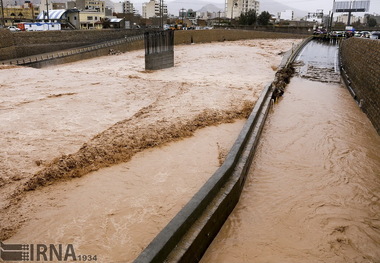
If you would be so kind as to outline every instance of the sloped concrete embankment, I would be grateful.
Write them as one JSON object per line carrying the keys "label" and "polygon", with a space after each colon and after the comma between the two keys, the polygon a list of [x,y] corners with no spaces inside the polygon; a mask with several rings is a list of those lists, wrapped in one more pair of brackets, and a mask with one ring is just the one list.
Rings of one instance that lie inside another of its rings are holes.
{"label": "sloped concrete embankment", "polygon": [[91,58],[109,55],[120,54],[118,53],[141,49],[141,46],[144,44],[143,39],[143,35],[132,36],[126,37],[122,39],[104,42],[99,44],[83,46],[82,47],[59,51],[60,52],[43,53],[45,54],[31,56],[22,58],[19,58],[3,61],[0,63],[7,65],[17,65],[28,66],[36,68],[41,68],[50,66],[78,61]]}
{"label": "sloped concrete embankment", "polygon": [[283,62],[274,82],[266,86],[261,95],[236,141],[226,158],[223,164],[166,227],[161,231],[135,261],[135,263],[158,262],[195,262],[199,261],[209,245],[217,234],[227,218],[234,208],[240,197],[249,168],[269,110],[274,93],[280,87],[285,80],[291,77],[285,73],[291,74],[291,64],[299,52],[310,39],[310,37],[304,41],[296,48],[287,54],[286,60]]}
{"label": "sloped concrete embankment", "polygon": [[[127,36],[132,36],[140,34],[139,30],[114,30],[110,29],[104,30],[79,30],[69,31],[65,30],[59,31],[22,32],[11,32],[5,29],[0,29],[0,60],[6,60],[20,58],[69,49],[86,46],[87,45],[98,44],[107,41],[122,39]],[[13,52],[8,52],[10,48]]]}
{"label": "sloped concrete embankment", "polygon": [[354,99],[358,102],[361,108],[366,114],[380,135],[380,52],[380,41],[367,39],[355,38],[351,38],[342,42],[340,47],[341,69],[343,78]]}

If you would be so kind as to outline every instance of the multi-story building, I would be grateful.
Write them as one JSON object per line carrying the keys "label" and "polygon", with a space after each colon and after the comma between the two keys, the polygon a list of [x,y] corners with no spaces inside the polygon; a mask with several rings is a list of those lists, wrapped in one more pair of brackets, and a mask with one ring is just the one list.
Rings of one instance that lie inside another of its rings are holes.
{"label": "multi-story building", "polygon": [[106,16],[105,11],[106,11],[105,6],[105,1],[95,0],[78,0],[76,1],[76,5],[75,7],[80,11],[79,15],[80,17],[79,19],[81,26],[82,29],[91,29],[93,28],[100,29],[104,26],[102,26],[102,22]]}
{"label": "multi-story building", "polygon": [[35,20],[39,13],[39,7],[33,6],[33,4],[29,2],[28,4],[28,2],[22,5],[14,6],[8,5],[3,8],[4,16],[4,22],[5,26],[10,26],[20,22],[30,22]]}
{"label": "multi-story building", "polygon": [[232,19],[239,17],[242,13],[246,13],[250,10],[255,10],[257,14],[259,14],[260,2],[255,0],[226,0],[225,5],[226,10],[226,14],[228,18],[234,18]]}
{"label": "multi-story building", "polygon": [[307,15],[305,20],[308,22],[317,22],[318,24],[322,24],[324,15],[323,16],[323,11],[322,9],[318,9],[315,13],[308,13],[308,15]]}
{"label": "multi-story building", "polygon": [[[158,17],[162,16],[160,14],[161,9],[160,8],[160,1],[154,0],[150,0],[150,2],[143,3],[142,8],[142,17],[147,19],[149,18]],[[167,6],[166,4],[163,4],[163,16],[167,16],[168,15]]]}
{"label": "multi-story building", "polygon": [[[348,19],[349,15],[347,14],[343,14],[337,17],[336,18],[336,22],[346,24],[348,24]],[[360,17],[358,17],[351,15],[350,22],[351,24],[356,22],[360,21]]]}
{"label": "multi-story building", "polygon": [[105,1],[97,0],[76,0],[76,8],[80,10],[87,11],[101,12],[105,12]]}
{"label": "multi-story building", "polygon": [[114,3],[115,13],[121,13],[126,14],[135,13],[134,4],[129,1],[123,1],[125,2]]}
{"label": "multi-story building", "polygon": [[66,3],[52,3],[52,8],[53,10],[62,9],[67,9],[67,7]]}

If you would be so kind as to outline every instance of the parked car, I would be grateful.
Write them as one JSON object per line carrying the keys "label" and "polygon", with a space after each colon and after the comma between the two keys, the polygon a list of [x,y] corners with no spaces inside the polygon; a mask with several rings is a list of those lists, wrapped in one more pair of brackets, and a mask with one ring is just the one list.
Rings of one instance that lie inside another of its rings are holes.
{"label": "parked car", "polygon": [[371,34],[370,33],[369,31],[362,31],[362,33],[361,37],[365,38],[369,38]]}
{"label": "parked car", "polygon": [[372,32],[371,37],[370,35],[370,39],[380,39],[380,32]]}
{"label": "parked car", "polygon": [[8,29],[13,32],[20,31],[21,31],[21,29],[15,26],[9,26]]}

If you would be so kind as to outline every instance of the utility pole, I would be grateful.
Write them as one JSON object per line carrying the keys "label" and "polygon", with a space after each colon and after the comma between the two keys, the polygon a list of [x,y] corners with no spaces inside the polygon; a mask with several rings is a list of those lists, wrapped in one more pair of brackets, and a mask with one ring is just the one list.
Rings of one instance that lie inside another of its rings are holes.
{"label": "utility pole", "polygon": [[333,18],[335,6],[335,0],[333,0],[333,8],[331,14],[331,18],[329,22],[330,26],[329,32],[330,31],[331,33],[332,30]]}
{"label": "utility pole", "polygon": [[164,0],[160,0],[160,25],[163,30],[164,24]]}
{"label": "utility pole", "polygon": [[[348,17],[347,26],[350,26],[351,24],[351,18],[352,12],[350,11],[348,13]],[[351,11],[353,7],[353,5],[352,5],[354,1],[351,1],[350,4],[350,9]]]}
{"label": "utility pole", "polygon": [[2,20],[2,25],[5,29],[5,24],[4,11],[3,4],[3,0],[0,0],[1,4],[1,8]]}
{"label": "utility pole", "polygon": [[46,9],[46,15],[48,21],[49,19],[49,7],[48,0],[46,0],[46,7],[47,11]]}

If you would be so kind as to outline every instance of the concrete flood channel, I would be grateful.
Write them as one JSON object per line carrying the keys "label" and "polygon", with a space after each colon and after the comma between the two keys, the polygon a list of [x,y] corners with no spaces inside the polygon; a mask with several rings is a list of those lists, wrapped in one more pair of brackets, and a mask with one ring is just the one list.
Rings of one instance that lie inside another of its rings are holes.
{"label": "concrete flood channel", "polygon": [[[137,165],[136,180],[143,181],[145,192],[128,190],[128,195],[122,199],[112,197],[125,192],[125,185],[120,174],[134,169],[132,163],[111,167],[100,173],[90,185],[85,177],[69,192],[64,184],[55,191],[46,190],[49,195],[43,197],[49,207],[36,214],[38,224],[46,227],[41,229],[32,224],[25,228],[24,234],[14,235],[9,243],[27,239],[43,243],[55,243],[63,237],[69,237],[68,243],[80,243],[79,251],[90,251],[94,254],[117,254],[98,262],[165,262],[278,262],[377,262],[380,258],[380,177],[380,139],[372,125],[340,82],[339,77],[336,46],[311,42],[300,54],[295,64],[297,76],[292,79],[282,99],[271,108],[266,107],[270,104],[272,87],[268,84],[224,163],[208,181],[210,170],[205,171],[205,185],[159,234],[139,257],[134,259],[151,239],[141,229],[155,232],[162,217],[172,218],[171,209],[179,204],[167,192],[163,199],[146,197],[144,193],[156,190],[163,194],[162,187],[148,187],[150,179],[144,174],[158,170],[165,150],[149,153],[149,168]],[[172,164],[177,172],[195,172],[199,160],[179,158],[169,155],[163,159],[181,159]],[[172,176],[161,170],[154,182],[163,185],[172,179],[179,180],[175,171]],[[62,220],[55,220],[54,207],[64,205],[71,210],[61,216]],[[191,175],[183,188],[170,186],[179,192],[191,187],[197,189],[199,185],[192,185]],[[156,213],[152,207],[162,205],[162,200],[171,207]],[[117,206],[125,203],[129,197],[133,210],[124,210]],[[206,132],[212,138],[223,135],[220,130],[213,129]],[[237,132],[235,127],[225,128],[224,137]],[[153,224],[145,224],[141,218],[150,214]],[[122,232],[123,228],[131,228],[136,238]],[[182,147],[204,148],[190,141]],[[107,180],[107,174],[115,174],[121,180]],[[37,191],[29,196],[29,202],[39,198]],[[259,143],[258,139],[267,114],[269,114]],[[91,197],[85,204],[79,201],[86,194]],[[63,203],[56,202],[57,195],[65,197]],[[215,239],[201,260],[202,255],[216,234]],[[252,167],[249,160],[256,149]],[[88,215],[83,212],[88,206],[92,209]],[[70,220],[81,213],[81,220]],[[92,224],[87,224],[87,219],[95,217]],[[188,195],[182,194],[184,200],[190,200]],[[106,189],[111,187],[115,190],[111,194]],[[242,189],[243,193],[239,202],[235,208]],[[212,155],[205,150],[204,156]],[[207,211],[201,216],[199,210]],[[207,138],[202,132],[199,137]],[[202,145],[211,143],[203,140]],[[139,163],[138,155],[134,163]],[[101,218],[105,213],[106,221]],[[98,231],[92,231],[95,225]],[[109,204],[103,205],[105,199]]]}
{"label": "concrete flood channel", "polygon": [[268,119],[262,135],[239,202],[214,240],[200,262],[332,262],[380,262],[380,137],[366,116],[360,109],[347,90],[340,82],[338,56],[338,46],[321,42],[311,41],[299,54],[294,64],[296,72],[279,103],[275,105]]}

